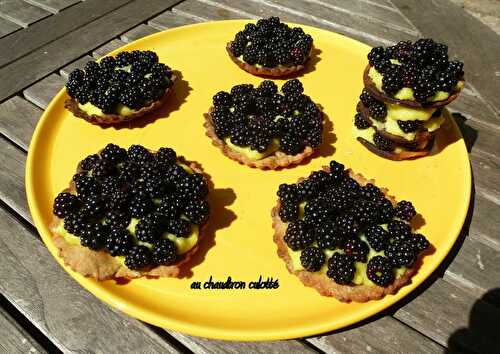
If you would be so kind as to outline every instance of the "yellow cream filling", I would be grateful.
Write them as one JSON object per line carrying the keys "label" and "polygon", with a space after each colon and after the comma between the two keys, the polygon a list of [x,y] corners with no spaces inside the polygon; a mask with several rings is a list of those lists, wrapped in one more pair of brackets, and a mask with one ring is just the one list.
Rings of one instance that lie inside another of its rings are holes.
{"label": "yellow cream filling", "polygon": [[231,142],[229,137],[224,139],[224,141],[232,150],[237,152],[245,156],[250,159],[255,161],[260,160],[270,155],[279,149],[280,145],[278,139],[272,139],[270,144],[265,151],[261,153],[256,150],[251,149],[250,147],[244,147],[238,146],[232,143]]}
{"label": "yellow cream filling", "polygon": [[[381,73],[376,70],[375,67],[370,67],[368,75],[375,85],[378,90],[384,92],[382,88],[382,81],[383,77]],[[408,100],[415,101],[414,93],[412,88],[404,87],[397,92],[393,97],[397,99],[404,100]],[[443,91],[437,91],[436,94],[428,99],[429,102],[440,101],[447,99],[450,95],[450,93]],[[453,88],[456,90],[460,90],[463,86],[463,82],[461,81]],[[398,62],[393,62],[396,64]]]}
{"label": "yellow cream filling", "polygon": [[357,139],[357,137],[361,137],[365,139],[367,141],[373,144],[374,144],[373,137],[373,136],[375,133],[376,132],[374,127],[370,127],[366,129],[358,129],[354,124],[353,127],[353,134]]}
{"label": "yellow cream filling", "polygon": [[386,103],[387,111],[387,119],[400,120],[406,121],[409,120],[418,120],[425,121],[431,118],[433,113],[436,111],[436,108],[411,108],[395,104]]}

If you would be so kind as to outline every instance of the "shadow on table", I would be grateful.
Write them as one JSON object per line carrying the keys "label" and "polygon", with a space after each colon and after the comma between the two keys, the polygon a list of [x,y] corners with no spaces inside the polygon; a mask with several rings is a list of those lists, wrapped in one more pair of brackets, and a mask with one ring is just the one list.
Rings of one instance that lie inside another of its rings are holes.
{"label": "shadow on table", "polygon": [[448,347],[444,353],[449,354],[460,352],[466,352],[471,350],[478,353],[500,353],[499,339],[500,335],[499,325],[500,301],[500,288],[496,288],[489,291],[474,303],[470,313],[468,327],[458,329],[452,334],[448,340]]}
{"label": "shadow on table", "polygon": [[[457,240],[446,257],[435,271],[421,284],[413,291],[405,297],[387,309],[369,318],[338,330],[322,334],[322,336],[326,335],[330,335],[347,331],[363,326],[386,316],[390,316],[397,312],[401,308],[411,302],[433,284],[437,279],[442,278],[446,270],[453,261],[460,250],[465,239],[468,235],[474,208],[475,192],[474,183],[472,183],[471,197],[467,215],[463,227]],[[432,254],[434,250],[432,249],[425,254]],[[495,328],[498,328],[498,321]]]}
{"label": "shadow on table", "polygon": [[459,129],[464,139],[465,144],[468,152],[470,153],[475,142],[476,142],[478,135],[478,131],[466,124],[467,118],[459,112],[456,112],[451,114]]}

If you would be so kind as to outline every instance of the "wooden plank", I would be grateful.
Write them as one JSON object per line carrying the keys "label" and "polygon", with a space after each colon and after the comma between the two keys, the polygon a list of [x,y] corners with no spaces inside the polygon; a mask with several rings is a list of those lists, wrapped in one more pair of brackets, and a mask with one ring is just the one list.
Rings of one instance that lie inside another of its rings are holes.
{"label": "wooden plank", "polygon": [[195,23],[202,21],[201,19],[197,19],[189,16],[185,16],[180,13],[175,13],[175,14],[171,11],[166,11],[159,15],[155,17],[148,22],[149,25],[158,29],[162,30],[190,24]]}
{"label": "wooden plank", "polygon": [[0,290],[5,297],[47,337],[65,352],[128,352],[177,353],[178,349],[174,347],[142,323],[112,310],[78,285],[57,263],[42,243],[34,235],[3,209],[0,209],[0,255],[2,262],[0,273]]}
{"label": "wooden plank", "polygon": [[9,139],[25,150],[27,150],[36,124],[42,113],[42,110],[41,110],[24,99],[18,96],[15,96],[10,99],[0,104],[0,126],[0,132]]}
{"label": "wooden plank", "polygon": [[[479,297],[491,289],[498,286],[498,282],[500,274],[500,250],[492,248],[477,240],[467,237],[462,245],[458,254],[445,272],[445,278],[457,286],[462,288],[475,296]],[[497,215],[500,215],[500,207],[496,207]]]}
{"label": "wooden plank", "polygon": [[[333,28],[340,33],[348,35],[362,40],[371,44],[391,44],[402,39],[415,40],[417,36],[416,32],[388,27],[382,23],[370,21],[366,18],[364,18],[343,12],[337,11],[317,3],[305,2],[298,0],[252,0],[268,5],[281,10],[286,11],[305,17]],[[388,14],[394,14],[394,13],[388,10]]]}
{"label": "wooden plank", "polygon": [[83,68],[88,61],[92,61],[96,59],[94,58],[89,55],[86,55],[60,69],[60,73],[62,77],[63,77],[66,81],[70,72],[77,68]]}
{"label": "wooden plank", "polygon": [[125,45],[126,43],[118,39],[114,39],[94,50],[92,54],[95,59],[98,59],[104,56],[110,52]]}
{"label": "wooden plank", "polygon": [[62,10],[71,6],[81,1],[82,0],[23,0],[34,5],[42,8],[53,13],[57,13]]}
{"label": "wooden plank", "polygon": [[392,9],[394,9],[394,5],[392,4],[391,0],[358,0],[367,3],[371,3],[379,6],[383,6]]}
{"label": "wooden plank", "polygon": [[447,107],[452,111],[458,112],[466,116],[467,118],[489,126],[498,129],[500,126],[500,116],[497,116],[495,113],[482,98],[469,91],[463,91],[455,101],[454,101]]}
{"label": "wooden plank", "polygon": [[480,154],[473,152],[471,155],[471,163],[476,189],[476,193],[480,193],[485,197],[500,205],[500,186],[498,182],[500,179],[500,162],[496,159]]}
{"label": "wooden plank", "polygon": [[500,81],[497,76],[500,71],[500,41],[497,34],[487,26],[455,4],[450,1],[431,0],[427,1],[411,0],[396,0],[395,4],[426,37],[431,37],[448,44],[453,57],[457,57],[464,61],[467,78],[489,104],[493,107],[496,114],[500,115]]}
{"label": "wooden plank", "polygon": [[[55,40],[42,48],[36,50],[14,62],[7,65],[0,69],[0,82],[5,83],[0,86],[0,102],[28,86],[33,82],[47,75],[93,49],[97,46],[132,28],[170,7],[180,0],[151,0],[146,2],[135,0],[118,9]],[[17,80],[10,80],[14,75]],[[75,9],[77,5],[68,10]]]}
{"label": "wooden plank", "polygon": [[54,96],[63,88],[65,84],[65,80],[58,75],[52,74],[45,78],[23,91],[24,95],[28,100],[41,108],[45,109],[48,105]]}
{"label": "wooden plank", "polygon": [[158,32],[158,29],[155,28],[147,25],[142,24],[137,27],[136,27],[129,31],[121,35],[120,39],[124,42],[127,43],[131,42],[144,37]]}
{"label": "wooden plank", "polygon": [[0,18],[0,37],[2,37],[13,32],[14,32],[20,28],[22,27],[12,22],[2,18]]}
{"label": "wooden plank", "polygon": [[21,0],[2,0],[0,8],[0,16],[6,19],[25,27],[46,17],[51,15],[50,12],[44,10],[38,7],[29,4]]}
{"label": "wooden plank", "polygon": [[47,351],[23,328],[17,323],[15,319],[10,316],[7,312],[0,308],[0,353],[47,353]]}
{"label": "wooden plank", "polygon": [[427,338],[416,331],[389,316],[387,316],[360,326],[357,326],[331,334],[306,339],[311,343],[327,353],[400,353],[403,347],[405,351],[423,353],[442,353],[444,349],[442,346]]}
{"label": "wooden plank", "polygon": [[99,18],[131,1],[132,0],[109,0],[105,1],[97,0],[88,0],[78,4],[73,7],[68,9],[58,16],[51,16],[41,21],[30,26],[26,29],[0,40],[0,47],[5,49],[0,57],[0,67],[5,65],[37,49],[74,30]]}
{"label": "wooden plank", "polygon": [[172,336],[195,353],[200,354],[217,353],[250,353],[261,354],[274,353],[318,353],[318,351],[313,349],[301,342],[296,340],[278,341],[244,342],[227,341],[219,340],[215,340],[189,336],[175,332],[169,332]]}
{"label": "wooden plank", "polygon": [[178,13],[196,18],[215,20],[236,19],[244,18],[245,15],[237,11],[214,6],[197,0],[186,0],[181,3],[173,8],[172,11],[174,13]]}
{"label": "wooden plank", "polygon": [[409,297],[413,299],[409,303],[397,310],[394,316],[401,321],[444,346],[463,348],[467,351],[477,353],[488,353],[498,345],[498,320],[500,316],[500,308],[494,306],[472,296],[466,292],[443,280],[438,279],[420,294],[416,294]]}
{"label": "wooden plank", "polygon": [[470,227],[470,232],[471,236],[492,247],[500,251],[500,218],[497,216],[500,214],[499,205],[481,195],[476,193],[474,204],[474,211]]}

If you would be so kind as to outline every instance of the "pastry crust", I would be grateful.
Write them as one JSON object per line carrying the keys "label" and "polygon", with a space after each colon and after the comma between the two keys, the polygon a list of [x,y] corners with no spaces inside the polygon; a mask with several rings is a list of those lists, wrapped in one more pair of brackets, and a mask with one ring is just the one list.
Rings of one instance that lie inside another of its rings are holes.
{"label": "pastry crust", "polygon": [[[212,140],[212,144],[220,149],[224,155],[233,160],[240,162],[240,163],[248,166],[265,170],[265,169],[269,169],[273,170],[281,167],[285,167],[301,163],[305,159],[313,154],[315,149],[307,145],[302,152],[295,155],[289,155],[277,150],[271,155],[259,160],[252,160],[242,154],[231,149],[225,142],[218,138],[215,132],[211,117],[211,113],[214,107],[210,107],[209,112],[204,114],[205,120],[204,126],[206,129],[206,135]],[[322,120],[324,125],[323,114],[321,110]]]}
{"label": "pastry crust", "polygon": [[398,161],[413,159],[429,155],[431,151],[434,144],[434,140],[432,139],[428,142],[426,147],[422,150],[414,151],[407,150],[399,152],[381,150],[373,144],[361,137],[357,137],[357,140],[363,144],[366,148],[377,155],[391,160]]}
{"label": "pastry crust", "polygon": [[[370,65],[367,65],[365,69],[363,74],[363,78],[365,89],[367,89],[373,97],[380,101],[387,103],[396,104],[412,108],[437,108],[442,107],[448,104],[457,98],[461,91],[461,89],[450,94],[448,98],[444,100],[431,102],[421,103],[416,101],[406,100],[397,99],[389,96],[383,92],[379,91],[372,80],[369,76]],[[459,82],[466,82],[462,78]]]}
{"label": "pastry crust", "polygon": [[[269,68],[263,67],[258,67],[254,65],[251,65],[237,58],[232,52],[230,48],[232,41],[231,41],[226,44],[226,49],[232,61],[236,64],[242,69],[254,75],[262,76],[266,76],[279,77],[286,76],[304,69],[306,63],[297,65],[282,67]],[[306,62],[308,61],[312,52],[312,47],[306,60]]]}
{"label": "pastry crust", "polygon": [[161,98],[140,109],[129,115],[125,116],[114,114],[95,115],[95,114],[90,115],[79,108],[78,103],[74,98],[67,98],[64,105],[67,110],[73,113],[74,116],[81,118],[93,124],[106,125],[121,124],[119,123],[129,122],[155,110],[162,106],[166,101],[168,97],[173,90],[173,86],[177,78],[174,74],[170,79],[173,84],[165,90],[165,92]]}
{"label": "pastry crust", "polygon": [[[110,279],[123,278],[132,279],[142,277],[178,277],[181,271],[181,266],[190,260],[197,250],[206,224],[199,226],[199,231],[198,240],[195,246],[187,252],[181,255],[177,263],[168,266],[162,265],[145,270],[140,271],[132,270],[121,263],[114,257],[102,250],[98,251],[94,251],[79,244],[75,245],[66,241],[64,237],[57,232],[57,228],[64,221],[54,215],[51,223],[49,226],[54,244],[59,249],[59,256],[63,259],[64,263],[74,271],[79,273],[87,277],[92,277],[100,281]],[[183,157],[178,157],[178,162],[188,165],[191,169],[197,173],[202,173],[199,165],[193,162],[187,162]],[[71,181],[69,188],[66,189],[62,192],[76,193],[75,183]],[[77,172],[82,172],[78,166]]]}
{"label": "pastry crust", "polygon": [[[273,239],[277,246],[277,253],[280,258],[283,259],[289,272],[295,275],[301,280],[304,285],[311,287],[317,290],[321,295],[333,297],[340,301],[345,302],[355,301],[356,302],[363,302],[380,299],[388,294],[394,294],[403,286],[411,282],[411,278],[417,271],[416,267],[409,268],[390,285],[387,287],[383,287],[375,285],[339,285],[332,280],[325,274],[317,272],[309,272],[305,270],[293,270],[292,261],[288,252],[288,247],[284,240],[287,224],[281,221],[279,216],[280,204],[279,199],[277,205],[273,208],[271,213],[273,222],[273,227],[275,232]],[[359,174],[355,174],[349,169],[349,175],[359,183],[363,185],[375,182],[372,180],[368,180]],[[395,205],[395,199],[388,195],[387,189],[380,189],[388,199]],[[329,167],[323,167],[324,171],[329,172]],[[304,180],[304,178],[300,178],[298,182]]]}
{"label": "pastry crust", "polygon": [[423,128],[417,131],[414,140],[407,140],[400,136],[389,133],[383,129],[379,129],[374,125],[367,109],[362,102],[359,102],[356,109],[360,112],[364,120],[370,124],[370,126],[374,127],[381,136],[387,139],[392,141],[397,144],[405,146],[411,146],[413,150],[420,150],[425,149],[429,142],[434,136],[434,132],[428,132],[427,129]]}

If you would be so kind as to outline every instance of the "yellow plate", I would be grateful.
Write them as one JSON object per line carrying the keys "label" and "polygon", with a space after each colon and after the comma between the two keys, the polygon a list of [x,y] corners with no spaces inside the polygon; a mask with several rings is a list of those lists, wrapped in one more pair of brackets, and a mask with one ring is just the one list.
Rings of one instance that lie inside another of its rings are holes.
{"label": "yellow plate", "polygon": [[[328,137],[319,157],[297,167],[278,171],[263,171],[242,166],[222,155],[205,135],[202,115],[211,104],[211,97],[220,90],[229,90],[234,84],[245,83],[257,84],[262,80],[239,69],[226,54],[225,45],[247,21],[236,20],[198,24],[174,29],[147,37],[125,46],[120,50],[149,49],[157,52],[161,61],[182,73],[182,82],[176,83],[175,94],[168,103],[169,115],[140,128],[126,129],[102,128],[73,117],[62,105],[67,95],[62,91],[53,99],[37,126],[29,150],[26,174],[28,202],[35,224],[51,253],[60,262],[48,229],[54,196],[67,186],[80,159],[99,150],[111,141],[124,147],[136,143],[154,149],[164,146],[173,147],[179,154],[200,162],[215,184],[211,197],[213,209],[211,235],[204,241],[190,276],[180,279],[138,279],[122,285],[112,281],[99,282],[79,275],[64,266],[65,270],[85,288],[107,303],[128,314],[155,325],[198,336],[235,340],[272,340],[313,335],[347,326],[370,316],[390,306],[408,294],[435,270],[450,250],[460,232],[468,209],[471,187],[471,177],[466,147],[454,123],[439,135],[439,140],[444,146],[440,153],[413,161],[395,162],[376,157],[353,139],[351,131],[352,120],[362,85],[362,75],[369,46],[338,34],[306,26],[301,27],[313,36],[315,45],[321,52],[313,70],[301,77],[306,93],[323,106],[328,118],[333,122],[336,139]],[[435,253],[427,257],[411,284],[379,301],[344,304],[333,298],[323,297],[288,273],[282,260],[276,255],[270,211],[275,204],[278,185],[284,182],[291,183],[328,163],[331,159],[335,159],[368,177],[376,179],[377,185],[388,187],[397,198],[411,200],[426,220],[421,230],[436,248]],[[245,290],[190,290],[193,281],[205,282],[211,275],[214,280],[223,281],[229,276],[234,280],[248,282]],[[279,279],[279,288],[270,290],[248,290],[249,282],[258,280],[259,276]]]}

